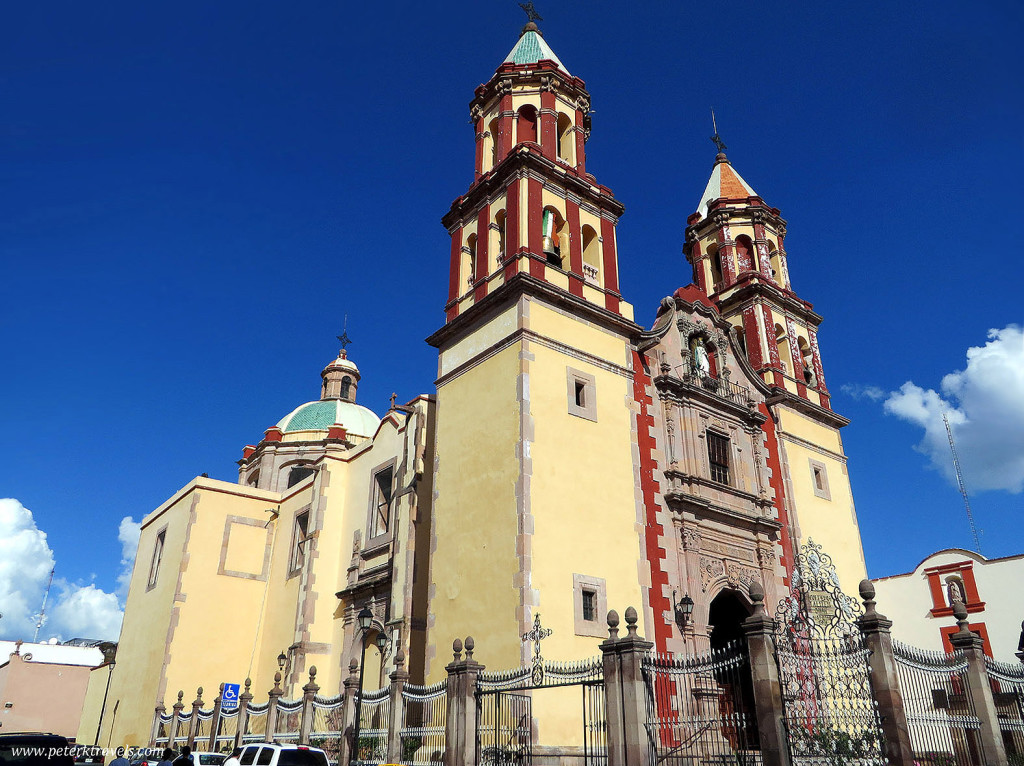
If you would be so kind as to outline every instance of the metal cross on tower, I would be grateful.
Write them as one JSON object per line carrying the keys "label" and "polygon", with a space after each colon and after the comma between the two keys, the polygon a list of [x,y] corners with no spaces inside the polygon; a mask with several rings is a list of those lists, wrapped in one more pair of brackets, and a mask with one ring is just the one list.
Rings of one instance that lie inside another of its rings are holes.
{"label": "metal cross on tower", "polygon": [[540,642],[554,633],[552,629],[542,627],[539,612],[535,614],[532,630],[522,635],[522,640],[524,643],[533,642],[534,649],[532,677],[534,685],[541,685],[543,681],[543,658],[540,652],[541,648]]}
{"label": "metal cross on tower", "polygon": [[346,350],[348,345],[350,345],[352,341],[347,334],[347,313],[345,317],[343,332],[341,335],[337,336],[337,340],[341,343],[343,354]]}
{"label": "metal cross on tower", "polygon": [[533,22],[543,20],[543,19],[536,10],[532,1],[525,3],[519,3],[519,5],[526,13],[528,17],[528,22]]}
{"label": "metal cross on tower", "polygon": [[711,111],[713,123],[714,134],[711,138],[712,142],[716,145],[719,153],[724,153],[727,147],[721,138],[717,130],[717,125],[713,108]]}

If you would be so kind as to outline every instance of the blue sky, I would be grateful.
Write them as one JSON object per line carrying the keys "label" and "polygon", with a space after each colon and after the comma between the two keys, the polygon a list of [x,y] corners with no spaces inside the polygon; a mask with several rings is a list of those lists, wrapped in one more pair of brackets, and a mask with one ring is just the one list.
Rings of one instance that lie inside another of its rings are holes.
{"label": "blue sky", "polygon": [[[121,520],[138,520],[198,473],[233,481],[241,449],[299,403],[318,396],[319,370],[332,357],[346,313],[353,357],[364,372],[359,401],[381,413],[394,390],[402,401],[432,388],[437,356],[422,340],[443,322],[448,246],[439,218],[472,179],[473,142],[467,102],[512,47],[525,17],[514,2],[351,4],[246,2],[143,4],[117,1],[100,4],[54,2],[7,7],[0,56],[0,292],[5,375],[0,378],[0,416],[5,427],[0,496],[13,498],[6,521],[28,548],[55,560],[63,604],[92,595],[109,610],[131,550],[131,531]],[[936,411],[952,407],[985,555],[1000,556],[1024,551],[1019,526],[1024,447],[1024,380],[1020,255],[1024,11],[1015,3],[722,4],[563,2],[539,3],[545,37],[571,72],[586,79],[595,108],[587,167],[626,204],[618,239],[622,290],[648,326],[660,299],[690,280],[681,249],[686,216],[695,208],[714,161],[709,109],[713,106],[734,167],[790,221],[787,248],[794,289],[825,317],[819,342],[835,409],[853,420],[843,435],[871,575],[910,571],[929,551],[972,544],[958,491],[933,463],[946,460],[934,428]],[[0,567],[0,598],[37,606],[38,575]],[[94,625],[54,624],[42,632],[97,629]],[[0,637],[15,631],[14,617],[4,617]],[[968,349],[988,347],[967,367]]]}

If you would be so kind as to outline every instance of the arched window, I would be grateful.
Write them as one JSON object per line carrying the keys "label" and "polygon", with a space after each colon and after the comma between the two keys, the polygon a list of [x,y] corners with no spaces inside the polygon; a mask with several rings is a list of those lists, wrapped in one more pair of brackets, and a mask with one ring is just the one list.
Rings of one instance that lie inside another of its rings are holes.
{"label": "arched window", "polygon": [[349,399],[351,392],[351,385],[352,381],[350,377],[347,376],[342,379],[341,386],[340,397],[343,399]]}
{"label": "arched window", "polygon": [[804,381],[810,387],[817,388],[817,383],[816,376],[814,372],[813,357],[813,352],[805,338],[801,337],[798,338],[798,348],[800,352],[803,368],[802,373]]}
{"label": "arched window", "polygon": [[557,158],[573,166],[574,151],[575,135],[571,118],[567,115],[559,112],[557,122]]}
{"label": "arched window", "polygon": [[582,227],[583,273],[585,281],[600,287],[600,244],[599,237],[595,229],[586,224]]}
{"label": "arched window", "polygon": [[498,118],[494,118],[489,122],[486,136],[485,137],[484,156],[490,160],[490,169],[497,165],[499,160],[498,153],[498,144],[499,122]]}
{"label": "arched window", "polygon": [[553,208],[548,207],[543,210],[542,229],[542,248],[548,264],[561,268],[563,267],[563,253],[568,253],[568,232],[566,223],[559,212]]}
{"label": "arched window", "polygon": [[524,105],[518,110],[517,117],[517,143],[532,142],[537,143],[537,113],[535,108],[531,105]]}
{"label": "arched window", "polygon": [[247,481],[247,485],[254,487],[258,486],[260,475],[259,469],[250,474]]}
{"label": "arched window", "polygon": [[756,252],[752,241],[750,237],[746,235],[741,235],[736,238],[736,253],[737,267],[739,271],[751,270],[758,271]]}
{"label": "arched window", "polygon": [[287,487],[290,488],[309,476],[313,474],[314,470],[307,464],[300,464],[291,468],[288,475]]}
{"label": "arched window", "polygon": [[711,268],[712,278],[712,288],[711,292],[718,292],[722,288],[724,279],[718,245],[712,243],[708,248],[708,255]]}
{"label": "arched window", "polygon": [[469,235],[466,241],[466,246],[464,249],[464,268],[463,272],[468,285],[472,285],[475,281],[477,252],[477,236],[475,233]]}
{"label": "arched window", "polygon": [[789,374],[789,363],[791,359],[789,340],[785,330],[780,324],[775,324],[775,330],[776,340],[781,366],[784,373]]}
{"label": "arched window", "polygon": [[496,257],[498,262],[500,263],[505,254],[506,244],[506,214],[505,210],[499,210],[495,216],[495,223],[497,230],[497,238]]}

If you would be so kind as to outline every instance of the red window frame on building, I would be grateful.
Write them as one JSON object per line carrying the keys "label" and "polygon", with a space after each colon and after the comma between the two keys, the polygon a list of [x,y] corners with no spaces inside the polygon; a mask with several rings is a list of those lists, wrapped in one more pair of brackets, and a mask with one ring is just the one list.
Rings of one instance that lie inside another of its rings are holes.
{"label": "red window frame on building", "polygon": [[924,573],[928,579],[929,587],[933,602],[933,607],[929,613],[934,617],[952,616],[954,610],[947,603],[945,584],[942,578],[946,575],[955,574],[959,576],[963,584],[966,595],[966,606],[968,613],[977,613],[984,610],[986,604],[980,600],[973,570],[973,561],[967,560],[925,569]]}
{"label": "red window frame on building", "polygon": [[[989,657],[993,657],[990,643],[986,627],[984,623],[969,623],[968,627],[971,632],[980,636],[983,641],[983,649],[985,654]],[[944,650],[947,653],[952,653],[953,647],[949,637],[956,633],[960,629],[956,626],[940,628]]]}

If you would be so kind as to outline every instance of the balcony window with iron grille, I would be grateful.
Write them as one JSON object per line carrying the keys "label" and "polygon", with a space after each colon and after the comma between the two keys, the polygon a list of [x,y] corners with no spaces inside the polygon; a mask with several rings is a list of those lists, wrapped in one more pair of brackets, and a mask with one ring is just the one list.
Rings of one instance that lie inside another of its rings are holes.
{"label": "balcony window with iron grille", "polygon": [[390,506],[392,499],[392,489],[394,474],[394,466],[389,466],[374,474],[373,485],[373,497],[371,510],[370,539],[388,533],[390,521]]}
{"label": "balcony window with iron grille", "polygon": [[717,483],[730,484],[730,476],[729,455],[730,443],[727,437],[708,430],[707,440],[711,479]]}

